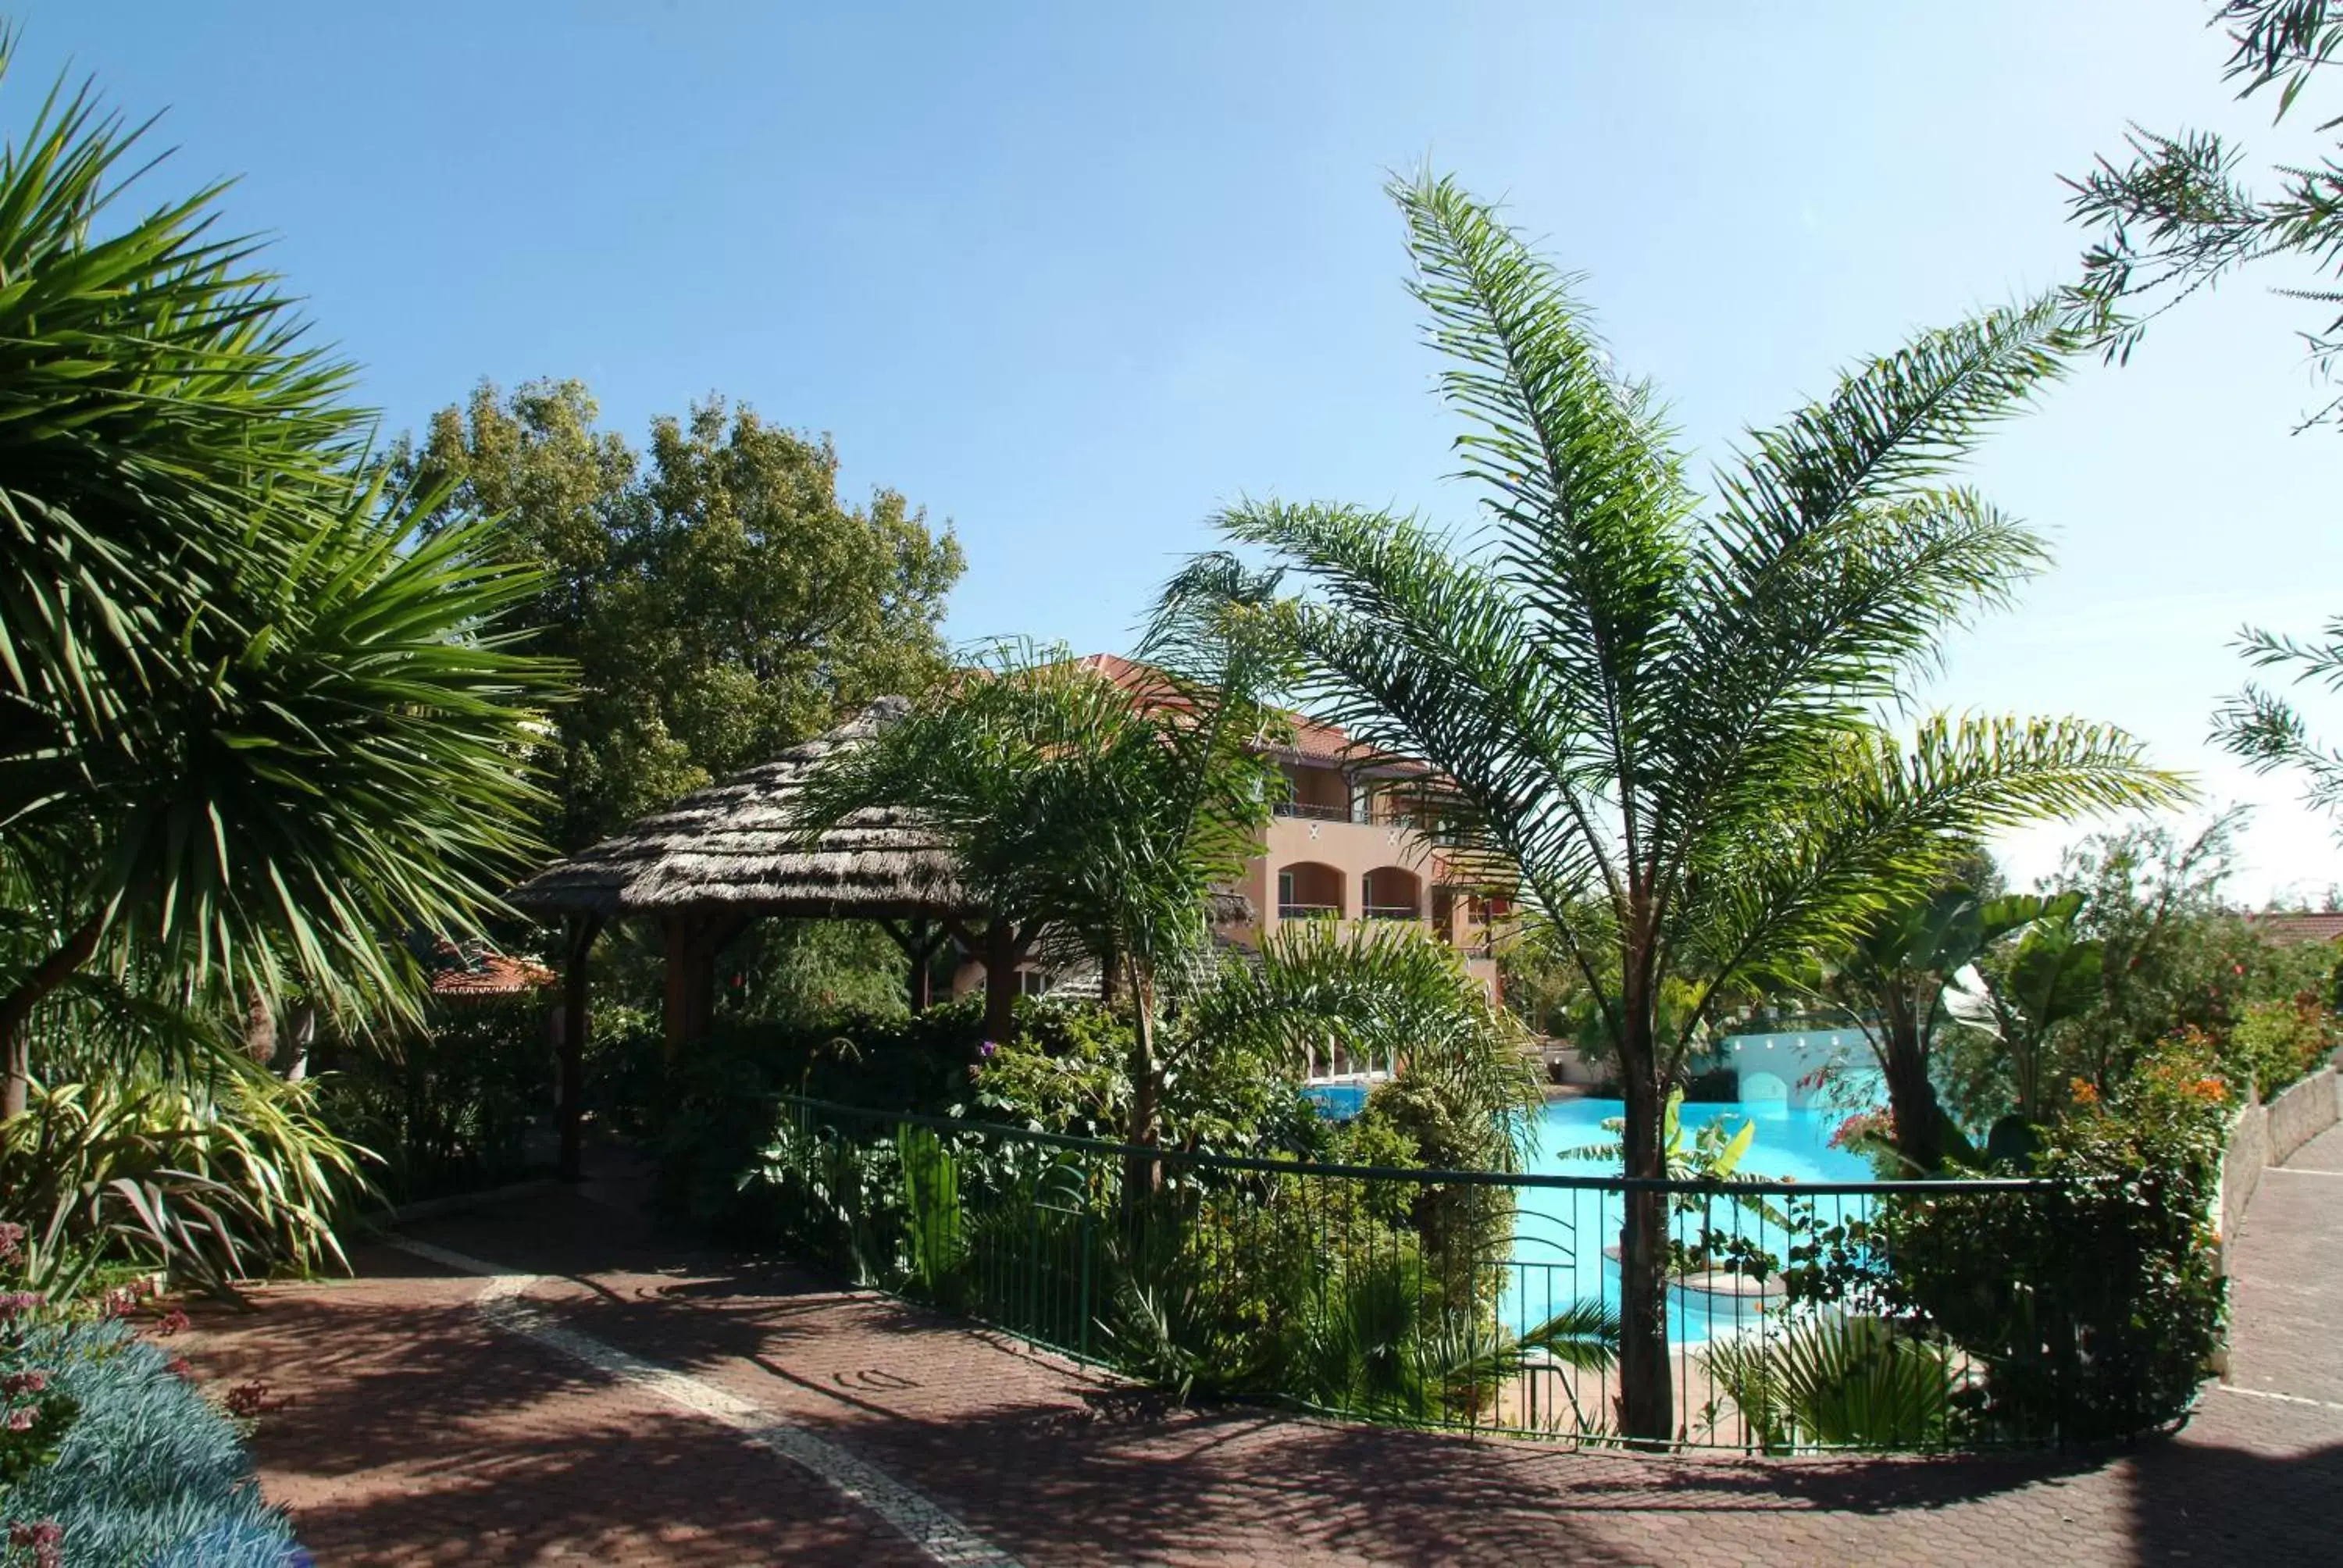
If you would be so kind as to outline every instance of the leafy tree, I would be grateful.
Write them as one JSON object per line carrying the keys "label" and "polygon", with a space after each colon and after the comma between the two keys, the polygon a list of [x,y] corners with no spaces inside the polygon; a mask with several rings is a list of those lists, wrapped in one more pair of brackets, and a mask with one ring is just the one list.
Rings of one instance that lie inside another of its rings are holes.
{"label": "leafy tree", "polygon": [[[2313,164],[2278,166],[2276,194],[2258,194],[2239,174],[2246,153],[2214,133],[2186,130],[2169,135],[2134,129],[2122,160],[2103,158],[2089,175],[2070,181],[2073,216],[2100,236],[2084,257],[2084,276],[2072,297],[2113,360],[2127,359],[2154,317],[2233,273],[2276,261],[2329,279],[2343,272],[2343,163],[2331,154]],[[2275,86],[2281,121],[2343,46],[2343,5],[2334,0],[2226,0],[2213,13],[2234,45],[2225,75],[2246,99]],[[2261,772],[2290,768],[2305,777],[2309,802],[2330,814],[2343,807],[2343,753],[2315,739],[2297,707],[2280,692],[2253,682],[2227,701],[2215,717],[2215,738]],[[2293,684],[2335,689],[2343,685],[2343,618],[2336,618],[2311,639],[2247,627],[2238,641],[2250,664],[2288,673]],[[2331,382],[2343,351],[2343,314],[2302,334],[2318,373]],[[2280,290],[2318,307],[2343,307],[2343,289],[2323,283]],[[2343,421],[2343,398],[2335,398],[2308,415],[2299,429]],[[2340,116],[2319,124],[2322,134],[2343,123]]]}
{"label": "leafy tree", "polygon": [[[2237,271],[2289,258],[2327,275],[2343,271],[2343,165],[2330,156],[2311,166],[2279,166],[2277,194],[2258,195],[2238,176],[2246,153],[2214,133],[2187,130],[2168,135],[2133,128],[2122,160],[2103,156],[2087,175],[2067,180],[2073,218],[2100,236],[2084,257],[2083,280],[2071,295],[2111,360],[2128,359],[2155,317]],[[2237,83],[2240,100],[2277,86],[2280,121],[2343,45],[2343,6],[2333,0],[2221,0],[2214,7],[2214,25],[2226,26],[2233,48],[2224,79]],[[2343,316],[2303,336],[2319,371],[2331,375],[2343,351]],[[2316,305],[2343,306],[2343,290],[2289,287],[2281,291]],[[2339,398],[2308,415],[2302,427],[2334,421],[2343,411]]]}
{"label": "leafy tree", "polygon": [[[1471,427],[1456,447],[1489,514],[1484,548],[1466,552],[1415,519],[1332,505],[1241,504],[1221,519],[1232,539],[1269,548],[1322,590],[1285,607],[1281,623],[1303,668],[1300,688],[1366,745],[1427,759],[1470,810],[1459,827],[1518,873],[1599,1002],[1621,1069],[1627,1174],[1660,1177],[1666,1095],[1708,1007],[1663,1039],[1655,1011],[1667,976],[1691,974],[1714,1000],[1795,971],[1812,950],[1843,946],[1884,906],[1922,891],[1981,834],[2013,821],[2176,797],[2177,781],[2146,768],[2128,737],[2076,721],[1929,718],[1904,748],[1874,722],[1877,706],[1905,698],[1948,626],[2006,598],[2044,556],[2036,538],[1943,475],[1984,428],[2056,373],[2063,343],[2052,305],[1997,311],[1856,367],[1827,399],[1752,437],[1705,519],[1647,387],[1615,375],[1568,279],[1448,180],[1397,185],[1432,344],[1451,360],[1441,386]],[[1629,1194],[1623,1247],[1623,1423],[1634,1439],[1672,1439],[1664,1196]]]}
{"label": "leafy tree", "polygon": [[2281,948],[2268,941],[2227,898],[2235,865],[2236,838],[2247,814],[2236,809],[2217,815],[2195,835],[2186,838],[2157,823],[2093,836],[2066,852],[2051,885],[2083,896],[2077,930],[2106,950],[2097,1003],[2067,1030],[2062,1072],[2087,1079],[2103,1097],[2114,1093],[2144,1051],[2159,1040],[2189,1029],[2225,1038],[2251,1001],[2288,1000],[2307,990],[2331,996],[2336,954],[2319,943]]}
{"label": "leafy tree", "polygon": [[938,623],[964,559],[950,529],[935,533],[899,493],[880,489],[864,508],[839,498],[835,449],[713,399],[653,423],[648,450],[639,457],[618,435],[598,428],[593,397],[578,381],[538,381],[507,397],[484,382],[463,407],[440,410],[423,440],[400,453],[395,469],[416,484],[446,489],[445,518],[488,513],[499,518],[498,549],[543,573],[530,615],[544,649],[578,661],[581,693],[554,716],[558,809],[546,834],[564,849],[589,844],[641,812],[799,741],[875,696],[923,692],[946,668]]}
{"label": "leafy tree", "polygon": [[[799,805],[809,834],[865,808],[914,806],[953,849],[962,880],[1015,943],[1030,942],[1046,926],[1064,934],[1126,993],[1134,1016],[1128,1141],[1154,1142],[1164,1066],[1157,1046],[1167,990],[1199,965],[1208,949],[1216,891],[1239,880],[1282,778],[1262,745],[1282,723],[1262,698],[1275,673],[1244,612],[1264,589],[1240,571],[1203,570],[1169,588],[1141,649],[1147,674],[1134,689],[1072,659],[1063,648],[996,648],[984,666],[863,746],[842,752],[805,784]],[[1013,950],[989,957],[995,995],[1017,958]],[[1011,1020],[996,1007],[986,1027],[1007,1033]]]}
{"label": "leafy tree", "polygon": [[558,692],[558,667],[515,653],[500,618],[536,588],[526,568],[489,558],[479,526],[458,518],[418,544],[406,498],[356,474],[365,417],[343,403],[350,373],[302,345],[300,327],[245,242],[211,237],[216,186],[112,227],[97,220],[125,196],[124,163],[140,141],[83,94],[52,98],[0,162],[0,1041],[6,1049],[4,1116],[25,1108],[34,1019],[45,1000],[85,994],[84,971],[158,975],[179,1003],[273,995],[296,983],[330,1005],[404,1007],[411,976],[390,939],[411,926],[469,934],[525,850],[532,715]]}

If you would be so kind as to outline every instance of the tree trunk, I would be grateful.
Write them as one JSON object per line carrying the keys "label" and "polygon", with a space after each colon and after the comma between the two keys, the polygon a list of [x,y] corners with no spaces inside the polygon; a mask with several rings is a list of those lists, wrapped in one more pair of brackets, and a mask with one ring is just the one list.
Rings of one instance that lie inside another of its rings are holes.
{"label": "tree trunk", "polygon": [[[1674,1440],[1673,1382],[1667,1318],[1669,1193],[1632,1189],[1625,1194],[1620,1245],[1622,1270],[1620,1377],[1620,1417],[1623,1434],[1643,1445],[1662,1446]],[[1666,1175],[1663,1126],[1666,1096],[1659,1077],[1649,990],[1631,980],[1623,990],[1619,1065],[1624,1100],[1623,1147],[1624,1171],[1629,1178],[1657,1179]]]}
{"label": "tree trunk", "polygon": [[276,1052],[270,1065],[277,1076],[291,1083],[306,1080],[310,1050],[315,1040],[317,1015],[315,1004],[305,1002],[295,1005],[287,1018],[285,1027],[278,1031]]}
{"label": "tree trunk", "polygon": [[1014,1039],[1016,1030],[1015,1005],[1021,990],[1017,967],[1023,956],[1023,944],[1018,939],[1013,924],[1004,917],[996,917],[984,930],[985,1005],[983,1019],[983,1038],[997,1044],[1006,1044]]}
{"label": "tree trunk", "polygon": [[930,960],[935,950],[926,920],[916,920],[910,927],[910,943],[906,950],[907,968],[907,1000],[909,1009],[914,1015],[924,1011],[932,1005],[933,992]]}
{"label": "tree trunk", "polygon": [[15,990],[0,1000],[0,1047],[5,1047],[5,1088],[0,1088],[0,1121],[11,1120],[25,1112],[29,1097],[30,1050],[29,1025],[33,1012],[43,1000],[75,973],[95,952],[104,928],[103,915],[93,914],[33,970]]}
{"label": "tree trunk", "polygon": [[256,1063],[273,1064],[277,1053],[278,1032],[274,1000],[256,981],[247,990],[244,1040],[247,1054]]}
{"label": "tree trunk", "polygon": [[924,1011],[933,1003],[932,962],[935,953],[950,933],[937,928],[926,917],[914,917],[900,926],[889,920],[876,922],[898,947],[907,961],[907,999],[910,1010],[915,1014]]}
{"label": "tree trunk", "polygon": [[1133,1209],[1162,1188],[1161,1161],[1151,1153],[1160,1142],[1159,1113],[1160,1073],[1154,1050],[1153,990],[1148,980],[1132,967],[1131,990],[1134,1013],[1132,1044],[1129,1066],[1131,1081],[1131,1096],[1125,1136],[1125,1143],[1150,1152],[1126,1155],[1124,1191],[1126,1207]]}
{"label": "tree trunk", "polygon": [[1942,1165],[1941,1111],[1930,1075],[1928,1054],[1919,1033],[1917,1011],[1898,986],[1886,992],[1881,1027],[1885,1043],[1881,1061],[1895,1125],[1895,1142],[1900,1153],[1922,1173],[1935,1173]]}
{"label": "tree trunk", "polygon": [[599,916],[581,915],[568,919],[562,978],[563,994],[558,1074],[559,1101],[558,1115],[559,1176],[566,1181],[582,1181],[583,1057],[588,1036],[590,1001],[588,977],[588,959],[602,922]]}

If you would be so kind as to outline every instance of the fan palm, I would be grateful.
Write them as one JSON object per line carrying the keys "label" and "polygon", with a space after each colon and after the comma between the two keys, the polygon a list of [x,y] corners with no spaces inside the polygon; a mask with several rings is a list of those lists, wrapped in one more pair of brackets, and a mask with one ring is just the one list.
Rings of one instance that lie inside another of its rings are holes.
{"label": "fan palm", "polygon": [[509,824],[533,796],[525,774],[531,711],[555,693],[558,670],[515,650],[498,619],[533,591],[527,572],[492,564],[478,524],[408,543],[420,508],[362,477],[361,416],[340,402],[349,374],[300,344],[300,327],[242,244],[208,237],[215,187],[106,234],[98,223],[123,194],[116,171],[138,140],[82,95],[53,95],[0,170],[0,1010],[7,1117],[25,1109],[31,1018],[42,1000],[94,961],[163,970],[178,996],[275,994],[296,976],[319,1000],[399,1004],[410,992],[392,940],[409,927],[469,933],[523,844]]}
{"label": "fan palm", "polygon": [[[1860,366],[1829,397],[1751,440],[1704,514],[1648,387],[1614,374],[1568,278],[1449,180],[1397,183],[1431,343],[1453,362],[1440,385],[1472,427],[1457,440],[1464,477],[1483,489],[1490,525],[1483,547],[1468,550],[1416,519],[1337,505],[1241,504],[1221,518],[1232,539],[1268,548],[1318,588],[1281,616],[1308,696],[1364,744],[1427,759],[1466,809],[1456,827],[1510,866],[1597,1000],[1624,1086],[1626,1173],[1662,1176],[1666,1091],[1715,999],[1796,972],[1813,952],[1844,945],[1879,908],[1921,890],[1977,834],[2021,819],[2175,799],[2179,781],[2147,768],[2125,734],[2073,720],[1927,718],[1907,749],[1879,726],[1951,625],[2005,598],[2046,556],[2037,538],[1944,475],[1982,429],[2056,374],[2064,347],[2049,305],[1998,310]],[[1627,1434],[1663,1441],[1674,1433],[1664,1295],[1665,1197],[1638,1191],[1624,1203],[1622,1375]],[[1671,1038],[1657,1033],[1654,1003],[1670,975],[1694,978],[1702,997]]]}

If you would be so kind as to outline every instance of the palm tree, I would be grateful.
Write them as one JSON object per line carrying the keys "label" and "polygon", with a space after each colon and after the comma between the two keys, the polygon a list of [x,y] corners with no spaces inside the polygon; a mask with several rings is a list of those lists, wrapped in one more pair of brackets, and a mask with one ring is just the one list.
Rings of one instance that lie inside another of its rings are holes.
{"label": "palm tree", "polygon": [[137,142],[85,93],[51,98],[0,169],[0,1034],[7,1081],[0,1117],[23,1111],[30,1067],[28,1025],[42,1002],[85,969],[160,970],[182,1000],[275,995],[294,982],[327,1002],[399,1006],[411,993],[396,940],[409,928],[472,933],[525,845],[511,825],[535,799],[526,774],[532,713],[557,691],[558,670],[515,650],[498,619],[533,590],[527,572],[491,564],[478,525],[410,542],[428,499],[391,496],[363,472],[365,416],[342,403],[349,371],[318,357],[245,244],[208,236],[216,186],[106,234],[94,221],[124,194],[116,171]]}
{"label": "palm tree", "polygon": [[[1471,427],[1457,439],[1464,476],[1483,490],[1489,529],[1473,551],[1415,519],[1337,505],[1241,504],[1220,519],[1231,539],[1268,548],[1320,590],[1286,606],[1280,622],[1304,670],[1302,691],[1366,744],[1427,759],[1465,808],[1454,828],[1512,866],[1594,997],[1614,1049],[1626,1101],[1623,1161],[1630,1177],[1661,1177],[1666,1092],[1716,998],[1792,975],[1815,952],[1844,945],[1885,904],[1921,890],[1978,834],[2020,819],[2175,799],[2180,783],[2146,767],[2127,736],[2077,721],[1926,718],[1907,749],[1879,726],[1952,624],[2006,597],[2046,557],[2038,538],[1943,475],[1985,427],[2055,375],[2063,347],[2048,305],[1996,311],[1857,367],[1829,397],[1750,439],[1704,512],[1647,387],[1614,373],[1569,279],[1447,179],[1396,184],[1432,344],[1453,362],[1440,385]],[[1665,1197],[1638,1191],[1624,1202],[1621,1415],[1628,1436],[1662,1442],[1674,1435],[1665,1306]],[[1667,1038],[1655,1028],[1656,1000],[1670,975],[1693,977],[1703,999]]]}
{"label": "palm tree", "polygon": [[1168,589],[1141,646],[1138,684],[1123,684],[1056,649],[1013,644],[993,649],[984,665],[862,746],[839,753],[807,782],[799,800],[802,830],[815,835],[858,809],[914,807],[952,849],[963,882],[995,919],[1061,932],[1127,994],[1134,1021],[1128,1142],[1154,1143],[1164,1064],[1158,1049],[1166,990],[1206,954],[1218,895],[1240,879],[1282,779],[1266,749],[1284,720],[1261,699],[1275,674],[1254,628],[1267,584],[1218,562]]}
{"label": "palm tree", "polygon": [[1887,1087],[1896,1153],[1917,1173],[1934,1173],[1944,1165],[1947,1152],[1967,1156],[1966,1139],[1942,1111],[1930,1070],[1936,1033],[1947,1016],[1955,979],[2005,938],[2080,903],[2077,895],[1986,894],[1959,880],[1875,913],[1831,966],[1819,989],[1823,998],[1845,1011],[1864,1032]]}
{"label": "palm tree", "polygon": [[1543,1103],[1523,1028],[1501,1008],[1451,949],[1423,930],[1396,923],[1341,924],[1315,920],[1282,923],[1262,943],[1253,961],[1228,963],[1186,1003],[1179,1022],[1182,1035],[1242,1051],[1291,1079],[1300,1078],[1311,1055],[1378,1064],[1440,1107],[1442,1122],[1459,1142],[1425,1152],[1429,1164],[1512,1171],[1523,1169],[1534,1146],[1535,1117]]}

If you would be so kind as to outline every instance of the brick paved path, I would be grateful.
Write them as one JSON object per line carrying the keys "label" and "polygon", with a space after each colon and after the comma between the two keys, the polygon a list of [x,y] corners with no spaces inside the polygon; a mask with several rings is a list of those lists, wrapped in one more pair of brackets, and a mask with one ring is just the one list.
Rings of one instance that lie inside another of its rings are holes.
{"label": "brick paved path", "polygon": [[[1799,1461],[1644,1457],[1368,1429],[1242,1411],[1189,1412],[888,1301],[660,1243],[606,1195],[559,1193],[410,1227],[431,1257],[379,1246],[360,1251],[357,1282],[263,1292],[254,1313],[200,1312],[188,1352],[207,1378],[266,1377],[294,1402],[264,1417],[254,1442],[265,1484],[323,1564],[520,1563],[1360,1563],[2064,1564],[2343,1563],[2343,1128],[2267,1178],[2234,1251],[2238,1272],[2233,1388],[2214,1388],[2180,1436],[2090,1459]],[[849,1494],[782,1454],[842,1466]],[[484,1282],[470,1259],[508,1274]]]}

